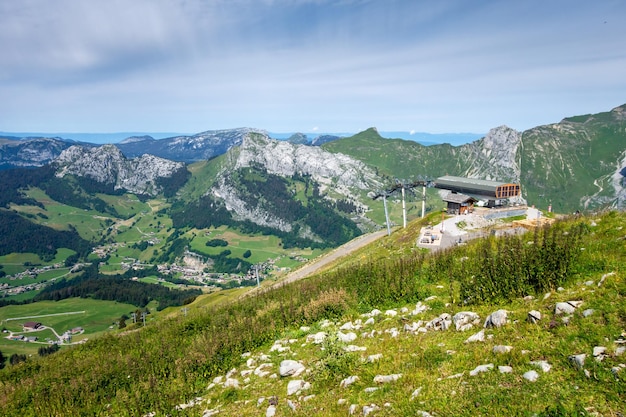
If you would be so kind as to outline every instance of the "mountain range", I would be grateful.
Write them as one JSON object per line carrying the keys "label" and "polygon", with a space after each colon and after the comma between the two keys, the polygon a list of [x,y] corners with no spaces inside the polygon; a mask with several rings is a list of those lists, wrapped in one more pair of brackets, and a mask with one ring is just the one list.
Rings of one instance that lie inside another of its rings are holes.
{"label": "mountain range", "polygon": [[[314,147],[305,135],[294,135],[286,140],[274,140],[265,130],[248,128],[208,131],[194,135],[155,139],[149,136],[132,136],[117,144],[98,145],[56,138],[5,138],[0,141],[0,165],[8,169],[2,171],[2,206],[18,208],[28,200],[29,189],[40,188],[57,202],[114,214],[121,210],[108,195],[134,194],[142,198],[166,198],[170,208],[165,211],[177,226],[203,227],[225,225],[279,235],[291,244],[337,246],[363,232],[381,227],[384,221],[381,204],[372,200],[371,194],[398,182],[452,175],[522,184],[523,199],[545,210],[551,205],[554,211],[562,213],[611,207],[622,209],[626,203],[626,106],[619,106],[607,112],[566,118],[559,122],[519,132],[505,126],[496,127],[478,140],[458,146],[443,144],[426,146],[413,141],[383,138],[374,127],[349,137],[331,137]],[[435,190],[429,190],[427,210],[438,210],[442,205]],[[411,210],[421,203],[421,198],[409,195],[409,216],[417,216]],[[392,219],[398,219],[398,206],[391,200]]]}

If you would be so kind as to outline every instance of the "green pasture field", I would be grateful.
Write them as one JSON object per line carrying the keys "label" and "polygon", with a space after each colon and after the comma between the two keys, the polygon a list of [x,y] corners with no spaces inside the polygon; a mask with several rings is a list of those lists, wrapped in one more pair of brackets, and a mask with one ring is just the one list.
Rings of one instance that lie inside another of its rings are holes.
{"label": "green pasture field", "polygon": [[[0,263],[3,267],[2,270],[8,275],[13,275],[27,270],[34,266],[38,267],[42,266],[53,265],[57,263],[63,263],[68,256],[73,255],[75,251],[65,248],[59,248],[53,260],[49,262],[42,261],[38,255],[31,253],[16,253],[0,256]],[[0,278],[0,283],[6,283],[12,286],[24,285],[60,277],[68,273],[70,269],[64,268],[53,271],[47,271],[38,275],[36,279],[20,280],[10,280],[8,277]],[[30,266],[25,266],[24,263],[30,263]]]}
{"label": "green pasture field", "polygon": [[171,288],[179,288],[179,285],[166,281],[160,281],[157,277],[153,276],[148,277],[140,278],[139,281],[141,282],[160,285]]}
{"label": "green pasture field", "polygon": [[[243,253],[247,250],[251,250],[251,256],[246,260],[252,263],[257,263],[280,257],[290,259],[286,256],[293,253],[308,259],[321,255],[324,251],[318,249],[314,250],[306,249],[283,249],[280,244],[280,240],[277,236],[257,235],[244,235],[225,227],[220,227],[204,230],[200,230],[194,229],[195,238],[190,242],[191,249],[201,252],[213,255],[217,255],[226,249],[230,249],[232,253],[231,257],[243,258]],[[222,239],[228,241],[228,246],[224,247],[214,247],[206,246],[207,242],[214,239]],[[301,263],[293,260],[289,260],[289,266],[294,266]]]}
{"label": "green pasture field", "polygon": [[[75,342],[82,339],[95,337],[108,330],[110,326],[122,316],[136,310],[136,306],[119,302],[77,298],[71,298],[55,302],[51,301],[42,301],[35,303],[23,305],[9,305],[0,308],[0,322],[3,327],[11,331],[22,334],[22,324],[27,321],[37,321],[46,326],[54,328],[57,333],[61,334],[75,327],[81,327],[85,330],[83,334],[76,336]],[[0,337],[0,350],[5,356],[15,353],[24,353],[29,354],[36,353],[40,345],[18,341],[11,341]],[[36,336],[41,340],[43,335],[38,332],[30,332],[29,335]],[[56,316],[25,318],[27,317],[51,315],[52,314],[61,314]],[[82,313],[62,315],[70,312],[80,312]],[[53,332],[49,333],[44,337],[51,337]],[[16,320],[6,320],[12,318],[23,318]]]}
{"label": "green pasture field", "polygon": [[59,203],[53,200],[44,193],[41,189],[35,188],[31,188],[26,193],[29,197],[33,198],[42,203],[46,209],[44,213],[48,218],[37,220],[40,224],[48,226],[58,230],[69,230],[68,225],[72,224],[83,238],[89,240],[96,240],[100,238],[103,232],[107,227],[104,221],[108,219],[114,220],[110,215],[104,214],[97,211],[80,209]]}
{"label": "green pasture field", "polygon": [[104,194],[97,194],[98,197],[109,205],[115,208],[116,212],[123,218],[129,218],[143,211],[149,212],[151,210],[149,205],[140,201],[134,194],[126,194],[122,197]]}

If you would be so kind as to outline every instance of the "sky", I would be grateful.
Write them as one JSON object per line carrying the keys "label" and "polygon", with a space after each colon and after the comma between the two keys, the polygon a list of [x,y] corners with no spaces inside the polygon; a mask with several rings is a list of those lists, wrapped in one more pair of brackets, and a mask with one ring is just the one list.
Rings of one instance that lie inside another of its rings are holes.
{"label": "sky", "polygon": [[374,126],[379,130],[440,133],[468,132],[483,133],[502,124],[521,131],[570,116],[607,111],[626,102],[626,1],[620,0],[335,0],[0,0],[0,132],[196,132],[249,126],[274,132],[358,132]]}

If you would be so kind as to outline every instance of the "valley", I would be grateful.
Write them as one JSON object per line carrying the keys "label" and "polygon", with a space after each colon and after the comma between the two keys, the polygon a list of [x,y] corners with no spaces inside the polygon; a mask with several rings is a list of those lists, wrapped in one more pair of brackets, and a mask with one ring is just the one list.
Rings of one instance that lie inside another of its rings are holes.
{"label": "valley", "polygon": [[[578,403],[572,385],[551,389],[563,410],[614,415],[616,394],[622,390],[620,346],[624,334],[623,276],[624,106],[605,113],[575,117],[520,133],[504,126],[492,129],[484,138],[468,144],[423,146],[418,143],[381,137],[374,127],[348,138],[331,137],[320,146],[271,140],[262,129],[217,131],[162,140],[136,138],[121,145],[87,146],[54,142],[59,154],[50,163],[33,157],[41,166],[0,170],[0,318],[5,336],[0,341],[4,370],[0,370],[0,414],[99,415],[236,415],[243,406],[249,412],[343,415],[347,412],[416,415],[465,415],[473,404],[455,396],[459,389],[474,392],[474,407],[483,415],[511,414],[515,406],[504,405],[508,389],[498,389],[493,404],[486,401],[488,387],[498,383],[535,397],[528,403],[537,415],[550,415],[552,405],[535,395],[558,381],[573,380],[586,391]],[[464,345],[465,335],[430,332],[450,329],[449,318],[471,309],[482,321],[493,311],[508,310],[513,326],[487,332],[487,343],[513,347],[515,353],[502,357]],[[474,195],[450,200],[434,179],[448,175],[521,184],[522,195],[504,202],[504,208],[488,208]],[[574,374],[564,358],[594,351],[605,348],[604,364],[580,366],[601,381],[600,389],[587,383],[588,374]],[[298,361],[308,370],[301,380],[279,375],[266,381],[254,372],[273,372],[285,359]],[[557,363],[559,369],[532,388],[525,380],[529,361]],[[581,301],[603,314],[575,312],[563,322],[552,302]],[[407,189],[404,202],[399,194],[403,185],[417,180],[432,185],[424,194]],[[521,325],[529,307],[549,318],[535,326]],[[496,366],[525,371],[500,379],[490,373]],[[370,351],[397,359],[364,366]],[[365,322],[372,328],[349,341],[341,339],[347,330],[364,330]],[[436,395],[440,381],[452,392],[439,402]],[[408,382],[399,387],[378,381],[388,376]],[[129,155],[152,145],[158,155]],[[299,380],[301,394],[283,389]],[[17,161],[20,146],[12,143],[12,161]],[[189,154],[195,145],[205,156]],[[374,310],[390,312],[377,320]],[[328,341],[313,342],[323,332]]]}

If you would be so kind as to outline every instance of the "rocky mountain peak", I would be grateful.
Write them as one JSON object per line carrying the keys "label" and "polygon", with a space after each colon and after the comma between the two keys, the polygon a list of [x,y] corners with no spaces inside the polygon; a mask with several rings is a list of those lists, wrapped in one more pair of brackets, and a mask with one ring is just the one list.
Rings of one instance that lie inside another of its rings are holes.
{"label": "rocky mountain peak", "polygon": [[157,184],[158,178],[170,177],[185,166],[184,163],[171,161],[151,155],[146,154],[139,158],[127,159],[115,145],[108,144],[95,148],[86,148],[79,146],[72,146],[61,153],[54,163],[59,167],[56,174],[59,178],[68,175],[72,175],[89,178],[101,183],[114,184],[114,189],[123,189],[133,193],[155,195],[161,191]]}
{"label": "rocky mountain peak", "polygon": [[473,153],[477,163],[472,164],[465,175],[469,177],[479,178],[498,181],[508,181],[519,182],[521,173],[520,162],[518,159],[518,152],[522,139],[522,133],[503,125],[498,127],[491,129],[484,138],[470,144],[466,147],[473,149]]}
{"label": "rocky mountain peak", "polygon": [[315,180],[323,184],[333,182],[340,186],[367,189],[380,186],[379,180],[375,172],[362,162],[340,153],[331,153],[320,148],[274,140],[266,136],[255,134],[246,135],[238,151],[230,154],[231,161],[237,168],[248,167],[254,164],[264,166],[269,173],[285,176],[291,176],[295,174],[311,175]]}

